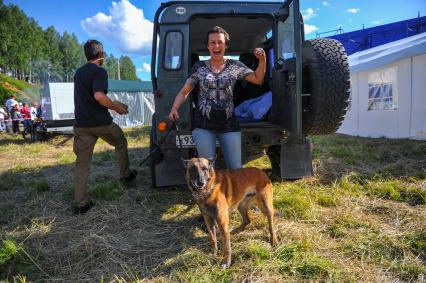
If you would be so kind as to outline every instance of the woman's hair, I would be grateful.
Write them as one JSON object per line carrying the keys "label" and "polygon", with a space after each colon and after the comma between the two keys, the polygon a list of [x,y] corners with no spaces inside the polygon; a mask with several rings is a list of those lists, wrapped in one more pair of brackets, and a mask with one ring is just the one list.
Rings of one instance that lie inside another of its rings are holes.
{"label": "woman's hair", "polygon": [[96,59],[103,53],[104,53],[103,44],[96,40],[88,40],[84,45],[84,49],[85,57],[86,57],[88,61]]}
{"label": "woman's hair", "polygon": [[227,47],[230,40],[230,37],[226,30],[219,26],[215,26],[213,27],[207,31],[206,41],[206,45],[208,45],[209,41],[209,35],[212,34],[216,33],[220,33],[224,34],[225,39],[225,43]]}

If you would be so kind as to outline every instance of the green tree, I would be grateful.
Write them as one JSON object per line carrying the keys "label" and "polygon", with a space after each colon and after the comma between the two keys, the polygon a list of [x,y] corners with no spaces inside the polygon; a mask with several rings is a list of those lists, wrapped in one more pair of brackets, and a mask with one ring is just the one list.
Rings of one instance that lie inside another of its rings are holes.
{"label": "green tree", "polygon": [[71,34],[71,35],[66,32],[65,31],[62,37],[61,37],[59,46],[61,51],[63,60],[62,61],[62,68],[64,73],[63,80],[67,82],[73,81],[73,76],[77,68],[84,64],[85,60],[84,52],[82,47],[79,43],[77,38],[75,34]]}
{"label": "green tree", "polygon": [[136,68],[129,56],[121,56],[120,59],[120,76],[121,80],[138,80],[138,78],[136,74]]}
{"label": "green tree", "polygon": [[3,4],[3,0],[0,0],[0,24],[0,37],[0,70],[3,70],[4,73],[7,69],[7,60],[8,44],[9,46],[11,40],[11,36],[9,24],[9,15],[8,17],[9,10],[7,6]]}
{"label": "green tree", "polygon": [[2,41],[1,60],[3,67],[6,72],[11,72],[13,76],[23,79],[24,71],[29,61],[29,52],[26,48],[25,44],[29,33],[29,24],[27,16],[16,5],[2,6],[1,13],[1,26],[3,27],[1,31],[2,36],[1,41]]}
{"label": "green tree", "polygon": [[104,68],[107,70],[108,74],[108,78],[117,80],[118,78],[117,71],[118,65],[118,61],[117,63],[118,58],[115,58],[113,54],[111,53],[110,55],[106,57],[104,64]]}
{"label": "green tree", "polygon": [[30,18],[30,42],[29,49],[30,53],[29,72],[28,77],[30,82],[36,82],[40,83],[42,78],[38,74],[38,73],[34,71],[34,64],[39,61],[44,60],[48,57],[44,54],[44,50],[46,50],[46,43],[43,37],[43,30],[34,19]]}
{"label": "green tree", "polygon": [[43,80],[56,81],[62,81],[63,77],[63,69],[62,64],[63,58],[63,54],[60,50],[61,38],[59,34],[53,26],[49,26],[44,32],[45,48],[44,53],[48,62],[47,70],[46,68],[41,75],[43,78]]}

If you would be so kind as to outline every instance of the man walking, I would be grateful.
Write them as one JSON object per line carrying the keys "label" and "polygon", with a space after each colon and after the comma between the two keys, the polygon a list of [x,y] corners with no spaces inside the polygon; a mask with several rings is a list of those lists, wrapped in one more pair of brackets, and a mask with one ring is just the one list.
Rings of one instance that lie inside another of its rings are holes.
{"label": "man walking", "polygon": [[114,146],[118,160],[120,172],[120,180],[124,185],[134,180],[138,171],[129,169],[129,163],[127,141],[122,130],[119,126],[112,122],[112,118],[107,109],[111,109],[121,115],[128,114],[127,106],[115,101],[111,101],[107,95],[108,85],[108,76],[106,70],[101,68],[105,55],[103,46],[99,41],[93,40],[88,40],[84,45],[84,51],[88,62],[77,70],[74,76],[74,97],[75,109],[74,140],[73,149],[76,156],[76,162],[74,176],[74,182],[75,204],[73,210],[74,215],[87,212],[94,204],[88,197],[88,185],[87,185],[91,161],[95,144],[99,137]]}

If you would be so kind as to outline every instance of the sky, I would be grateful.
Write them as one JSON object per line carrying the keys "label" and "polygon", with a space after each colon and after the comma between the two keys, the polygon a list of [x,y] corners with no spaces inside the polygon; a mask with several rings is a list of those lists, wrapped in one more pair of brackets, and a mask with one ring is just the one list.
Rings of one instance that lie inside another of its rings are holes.
{"label": "sky", "polygon": [[[131,57],[136,66],[138,77],[143,80],[150,80],[150,72],[153,19],[157,9],[164,0],[48,0],[4,0],[4,4],[13,4],[18,6],[24,11],[26,15],[35,19],[43,29],[53,25],[60,34],[66,31],[75,34],[81,43],[90,38],[94,38],[103,42],[106,52],[117,57],[124,55]],[[304,18],[306,38],[315,38],[317,34],[341,28],[346,32],[367,28],[417,17],[419,12],[421,17],[426,15],[426,0],[300,0],[301,11]],[[334,35],[333,31],[320,36]]]}

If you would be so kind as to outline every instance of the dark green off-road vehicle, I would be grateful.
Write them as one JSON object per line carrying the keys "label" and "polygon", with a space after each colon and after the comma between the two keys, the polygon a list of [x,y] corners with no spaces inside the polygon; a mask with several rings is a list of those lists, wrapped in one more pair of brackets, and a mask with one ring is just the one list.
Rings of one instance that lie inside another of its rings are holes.
{"label": "dark green off-road vehicle", "polygon": [[242,155],[245,162],[266,153],[270,158],[273,171],[284,179],[295,179],[313,175],[312,166],[311,147],[307,136],[333,133],[337,130],[345,114],[350,89],[348,61],[344,48],[338,41],[324,38],[305,40],[303,21],[300,13],[298,0],[282,2],[274,2],[174,1],[162,4],[157,11],[154,21],[152,60],[152,80],[155,98],[155,111],[151,136],[151,150],[156,150],[158,154],[151,161],[151,173],[154,186],[164,186],[185,184],[181,157],[189,158],[195,154],[191,132],[193,108],[197,93],[196,88],[180,109],[180,119],[178,123],[182,144],[181,148],[174,129],[164,138],[167,133],[158,129],[159,123],[166,121],[176,95],[185,82],[193,64],[209,55],[205,41],[207,29],[217,25],[223,27],[230,35],[231,40],[225,55],[238,59],[254,70],[258,60],[251,54],[254,48],[263,47],[267,54],[267,71],[263,85],[259,86],[244,82],[237,83],[234,92],[234,102],[235,106],[247,99],[258,97],[269,91],[272,91],[272,106],[263,120],[240,122],[242,130]]}

